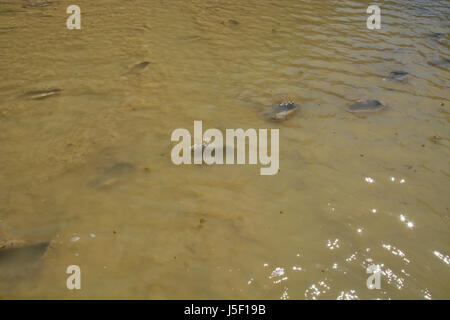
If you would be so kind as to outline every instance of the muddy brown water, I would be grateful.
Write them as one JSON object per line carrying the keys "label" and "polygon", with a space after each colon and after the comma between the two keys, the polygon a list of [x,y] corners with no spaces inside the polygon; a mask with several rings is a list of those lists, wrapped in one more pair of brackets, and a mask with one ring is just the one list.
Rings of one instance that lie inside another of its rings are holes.
{"label": "muddy brown water", "polygon": [[[173,0],[167,1],[78,0],[82,15],[81,30],[66,29],[66,8],[74,1],[55,1],[45,6],[22,6],[30,1],[0,1],[0,7],[0,234],[3,241],[17,239],[32,244],[51,242],[43,255],[22,261],[12,276],[0,268],[0,298],[146,298],[331,299],[446,299],[450,298],[449,174],[450,100],[448,64],[435,64],[449,57],[449,1],[383,1],[381,30],[366,29],[366,1]],[[203,128],[280,128],[280,172],[273,176],[260,176],[258,166],[173,166],[170,157],[170,135],[175,128],[193,129],[193,120],[203,120]],[[286,95],[300,107],[295,116],[282,123],[269,122],[265,116]],[[377,99],[389,107],[381,112],[364,115],[346,112],[347,104],[359,99]],[[82,273],[82,290],[71,291],[66,288],[67,266],[79,265]],[[377,263],[382,269],[381,290],[368,290],[366,267]],[[393,70],[409,72],[406,82],[383,81]],[[45,94],[38,99],[25,98],[29,92]],[[44,92],[59,89],[56,95]]]}

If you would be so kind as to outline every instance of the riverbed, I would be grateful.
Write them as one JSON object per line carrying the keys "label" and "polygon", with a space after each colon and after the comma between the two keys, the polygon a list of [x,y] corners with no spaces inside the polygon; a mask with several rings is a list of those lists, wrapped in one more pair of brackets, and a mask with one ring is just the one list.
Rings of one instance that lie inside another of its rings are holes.
{"label": "riverbed", "polygon": [[[67,7],[74,1],[54,1],[44,6],[23,6],[33,1],[0,1],[0,240],[20,240],[30,244],[49,242],[44,255],[15,264],[0,259],[0,298],[123,299],[450,299],[449,148],[450,95],[449,84],[449,1],[394,0],[381,2],[381,30],[370,30],[366,27],[368,1],[216,0],[169,1],[77,0],[81,13],[81,30],[66,29]],[[202,120],[204,128],[279,129],[279,173],[268,176],[260,175],[260,165],[174,165],[171,159],[171,133],[179,127],[192,131],[195,120]],[[299,111],[287,121],[270,121],[266,115],[286,98],[295,102]],[[360,99],[378,99],[387,107],[379,112],[359,114],[348,112],[348,104]],[[81,270],[81,290],[68,290],[66,268],[76,264]],[[380,289],[367,288],[368,266],[379,265],[381,272]],[[405,82],[387,79],[391,71],[408,71]],[[38,98],[29,92],[56,90],[53,94]]]}

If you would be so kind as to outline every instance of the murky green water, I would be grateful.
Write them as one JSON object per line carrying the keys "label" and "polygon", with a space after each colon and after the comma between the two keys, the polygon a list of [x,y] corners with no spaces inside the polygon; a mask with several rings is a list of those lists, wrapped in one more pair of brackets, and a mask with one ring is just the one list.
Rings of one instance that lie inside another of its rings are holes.
{"label": "murky green water", "polygon": [[[449,263],[449,66],[444,59],[449,57],[448,17],[450,10],[448,1],[382,1],[382,30],[366,29],[368,1],[215,0],[171,1],[56,1],[44,7],[22,7],[27,1],[0,1],[0,241],[22,240],[32,253],[10,259],[0,252],[0,298],[143,298],[334,299],[338,298],[385,299],[448,299],[450,283]],[[280,172],[273,176],[260,176],[258,166],[174,166],[170,158],[172,131],[179,127],[193,130],[193,120],[203,120],[203,128],[280,128]],[[285,96],[293,98],[301,110],[286,122],[269,122],[264,115]],[[363,115],[348,113],[345,106],[357,99],[376,99],[388,105],[382,112]],[[82,30],[66,29],[66,8],[73,3],[81,6]],[[82,290],[71,291],[66,288],[67,266],[79,265],[82,275]],[[366,268],[373,263],[382,266],[381,289],[368,290]],[[61,88],[61,92],[35,100],[26,92]],[[408,71],[406,82],[384,80],[390,71]],[[27,246],[50,242],[43,255]],[[132,68],[140,62],[150,62],[142,68]]]}

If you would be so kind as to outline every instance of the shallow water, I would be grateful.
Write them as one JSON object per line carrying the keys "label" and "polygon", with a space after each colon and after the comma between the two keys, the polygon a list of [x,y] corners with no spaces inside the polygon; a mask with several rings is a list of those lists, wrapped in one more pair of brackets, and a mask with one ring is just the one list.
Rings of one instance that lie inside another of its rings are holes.
{"label": "shallow water", "polygon": [[[433,62],[449,56],[448,17],[450,10],[448,1],[383,1],[381,30],[366,29],[366,1],[215,0],[169,1],[78,0],[82,17],[82,30],[66,29],[66,9],[73,1],[56,1],[45,7],[21,7],[26,1],[0,1],[0,240],[20,239],[31,244],[52,241],[45,254],[30,266],[18,265],[13,277],[0,270],[0,298],[103,298],[374,299],[448,299],[450,283],[449,261],[449,142],[450,100],[448,65]],[[258,166],[174,166],[170,158],[172,130],[179,128],[193,129],[193,120],[203,120],[203,128],[280,128],[280,172],[273,176],[260,176]],[[296,101],[300,111],[286,122],[269,122],[265,116],[275,104],[287,97]],[[345,107],[357,99],[378,99],[388,106],[384,111],[365,115],[348,113]],[[83,289],[71,291],[66,288],[67,266],[80,265]],[[368,290],[366,267],[378,263],[382,268],[381,289]],[[60,93],[35,100],[26,96],[27,92],[60,88]],[[387,81],[390,71],[409,71],[407,82]],[[135,65],[148,61],[144,69]]]}

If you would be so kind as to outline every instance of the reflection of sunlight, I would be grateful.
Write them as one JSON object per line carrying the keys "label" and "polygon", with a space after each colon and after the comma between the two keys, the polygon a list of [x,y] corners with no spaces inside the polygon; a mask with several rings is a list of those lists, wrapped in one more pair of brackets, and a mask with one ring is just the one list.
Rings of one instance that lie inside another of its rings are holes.
{"label": "reflection of sunlight", "polygon": [[328,202],[328,206],[331,207],[331,211],[334,212],[335,210],[335,208],[330,206],[332,205],[329,203]]}
{"label": "reflection of sunlight", "polygon": [[350,262],[356,260],[356,258],[357,252],[356,252],[354,253],[350,256],[350,257],[345,260],[348,262]]}
{"label": "reflection of sunlight", "polygon": [[406,258],[406,255],[399,249],[394,246],[393,246],[389,244],[383,244],[382,247],[389,251],[394,255],[397,255],[402,258],[402,260],[406,262],[407,264],[410,263],[410,260]]}
{"label": "reflection of sunlight", "polygon": [[401,271],[405,276],[409,276],[411,275],[404,270],[406,269],[402,269]]}
{"label": "reflection of sunlight", "polygon": [[356,291],[354,290],[350,290],[346,292],[342,291],[338,297],[337,296],[337,300],[355,300],[360,298],[356,295]]}
{"label": "reflection of sunlight", "polygon": [[281,300],[285,300],[290,299],[290,298],[287,291],[288,291],[288,289],[286,286],[281,297],[280,298]]}
{"label": "reflection of sunlight", "polygon": [[339,239],[335,239],[332,243],[331,240],[328,240],[327,247],[331,248],[330,249],[330,250],[334,250],[335,248],[339,248],[340,244],[339,246]]}
{"label": "reflection of sunlight", "polygon": [[405,279],[395,274],[392,270],[388,268],[380,273],[388,278],[387,279],[388,284],[394,283],[397,287],[399,290],[403,288]]}
{"label": "reflection of sunlight", "polygon": [[450,264],[450,257],[448,255],[444,255],[437,251],[434,251],[434,255],[436,256],[441,260],[448,265]]}
{"label": "reflection of sunlight", "polygon": [[[286,274],[284,268],[277,267],[276,269],[272,271],[271,275],[268,277],[271,279],[275,277],[280,277]],[[277,280],[276,279],[273,283],[277,284],[278,283],[279,283],[288,279],[287,275],[282,278]]]}
{"label": "reflection of sunlight", "polygon": [[288,279],[288,277],[284,277],[278,280],[276,280],[272,283],[276,284],[281,283],[279,282],[284,281]]}
{"label": "reflection of sunlight", "polygon": [[365,177],[365,181],[369,183],[374,183],[375,181],[373,178],[369,177]]}
{"label": "reflection of sunlight", "polygon": [[[402,184],[406,182],[405,179],[403,179],[403,178],[399,180],[399,183]],[[393,183],[394,181],[395,183],[396,179],[395,177],[391,177],[390,179]]]}
{"label": "reflection of sunlight", "polygon": [[284,275],[285,271],[284,272],[284,268],[277,267],[276,269],[272,271],[272,273],[270,277],[271,278],[278,276]]}
{"label": "reflection of sunlight", "polygon": [[427,290],[429,289],[426,289],[422,290],[423,295],[424,293],[424,298],[428,300],[431,300],[432,298],[432,297],[429,291]]}
{"label": "reflection of sunlight", "polygon": [[[392,269],[388,268],[384,269],[385,265],[386,264],[380,263],[374,263],[373,259],[371,258],[366,258],[364,262],[363,261],[363,266],[367,269],[370,265],[375,264],[379,267],[384,280],[389,284],[393,284],[394,285],[400,290],[403,288],[405,279],[394,273]],[[408,276],[408,274],[402,270],[402,273]],[[392,248],[392,247],[388,245],[388,246]]]}
{"label": "reflection of sunlight", "polygon": [[316,300],[319,295],[327,292],[331,288],[323,281],[321,281],[317,283],[317,287],[316,284],[312,284],[305,292],[305,297],[307,298],[311,298],[312,300]]}
{"label": "reflection of sunlight", "polygon": [[400,216],[400,220],[406,224],[409,228],[413,228],[414,226],[414,225],[411,221],[407,221],[407,219],[402,213]]}

